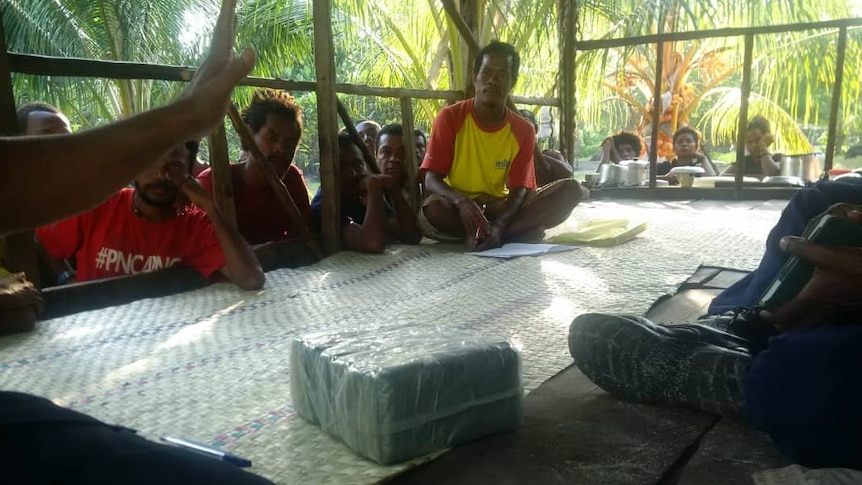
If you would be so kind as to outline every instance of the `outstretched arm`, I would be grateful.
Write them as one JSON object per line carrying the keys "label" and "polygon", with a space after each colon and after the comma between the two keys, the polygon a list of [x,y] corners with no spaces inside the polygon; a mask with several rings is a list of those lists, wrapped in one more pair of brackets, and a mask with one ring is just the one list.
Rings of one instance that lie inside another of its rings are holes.
{"label": "outstretched arm", "polygon": [[226,219],[211,197],[197,180],[188,174],[180,185],[180,190],[194,204],[206,212],[217,237],[226,261],[225,266],[219,270],[223,276],[244,290],[258,290],[265,284],[265,277],[258,260],[251,248],[236,229]]}
{"label": "outstretched arm", "polygon": [[363,182],[365,188],[366,204],[366,211],[364,219],[361,224],[352,222],[344,226],[342,230],[342,243],[345,249],[369,253],[381,253],[385,248],[387,229],[387,220],[384,207],[382,182],[377,176],[367,176]]}
{"label": "outstretched arm", "polygon": [[235,7],[236,0],[224,0],[215,30],[210,54],[182,97],[171,104],[98,128],[75,134],[47,137],[26,137],[0,138],[0,153],[5,154],[0,166],[0,208],[0,235],[27,228],[39,226],[88,209],[108,197],[154,163],[165,153],[178,144],[204,135],[223,118],[234,86],[250,72],[254,62],[254,52],[246,49],[239,58],[233,55]]}

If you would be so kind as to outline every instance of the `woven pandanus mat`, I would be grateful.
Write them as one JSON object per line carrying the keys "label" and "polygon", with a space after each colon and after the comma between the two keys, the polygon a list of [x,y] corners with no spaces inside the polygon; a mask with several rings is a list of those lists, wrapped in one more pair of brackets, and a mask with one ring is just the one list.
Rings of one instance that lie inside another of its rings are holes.
{"label": "woven pandanus mat", "polygon": [[244,293],[225,283],[190,292],[41,322],[33,333],[0,339],[0,388],[34,393],[106,421],[132,427],[151,438],[168,435],[188,437],[223,447],[254,461],[253,471],[281,483],[374,483],[411,465],[383,467],[356,456],[346,447],[294,415],[289,389],[288,344],[293,336],[326,328],[359,329],[414,324],[475,331],[511,338],[522,350],[525,389],[531,390],[571,363],[566,342],[568,324],[577,314],[588,311],[643,313],[659,295],[673,289],[702,263],[753,270],[759,260],[767,232],[779,215],[778,209],[756,210],[750,202],[701,207],[696,203],[596,202],[579,207],[568,224],[591,218],[626,218],[649,221],[648,230],[630,242],[611,248],[582,248],[549,256],[502,260],[463,255],[458,245],[429,244],[390,247],[383,255],[337,254],[313,266],[268,272],[265,290]]}

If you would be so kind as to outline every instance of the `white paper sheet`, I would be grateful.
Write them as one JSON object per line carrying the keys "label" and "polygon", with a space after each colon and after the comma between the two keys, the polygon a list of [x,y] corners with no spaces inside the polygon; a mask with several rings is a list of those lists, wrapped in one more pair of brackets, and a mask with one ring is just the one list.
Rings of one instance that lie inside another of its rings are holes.
{"label": "white paper sheet", "polygon": [[468,253],[476,256],[505,258],[509,258],[523,256],[533,256],[567,251],[575,249],[575,247],[562,245],[548,244],[509,243],[499,248],[492,249],[481,252]]}

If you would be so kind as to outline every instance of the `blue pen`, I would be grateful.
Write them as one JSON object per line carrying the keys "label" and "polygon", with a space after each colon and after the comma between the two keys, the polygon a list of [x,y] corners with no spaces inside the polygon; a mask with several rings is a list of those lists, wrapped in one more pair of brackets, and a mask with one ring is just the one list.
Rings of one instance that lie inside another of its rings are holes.
{"label": "blue pen", "polygon": [[204,454],[231,464],[241,468],[250,467],[253,463],[249,460],[221,450],[198,442],[182,438],[168,437],[161,437],[161,440],[184,448]]}

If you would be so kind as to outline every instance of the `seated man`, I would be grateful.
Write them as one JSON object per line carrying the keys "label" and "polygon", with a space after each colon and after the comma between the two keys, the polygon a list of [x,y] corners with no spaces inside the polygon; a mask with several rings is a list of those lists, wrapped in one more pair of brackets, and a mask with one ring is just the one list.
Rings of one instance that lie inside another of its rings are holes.
{"label": "seated man", "polygon": [[[714,299],[710,311],[717,312],[733,308],[735,312],[704,318],[694,323],[668,326],[656,325],[643,318],[593,314],[581,315],[572,323],[570,345],[574,359],[584,373],[605,390],[625,398],[645,402],[665,402],[687,405],[711,412],[749,415],[756,426],[769,433],[780,449],[797,462],[810,467],[862,467],[862,421],[857,410],[862,403],[862,377],[857,370],[862,361],[862,327],[858,318],[860,302],[858,281],[862,270],[862,249],[826,247],[799,240],[807,222],[827,210],[862,225],[862,214],[857,210],[862,202],[862,183],[848,181],[823,182],[795,194],[768,238],[766,252],[758,269]],[[755,305],[790,253],[810,260],[816,269],[813,277],[797,297],[770,313],[757,314]]]}
{"label": "seated man", "polygon": [[[368,173],[360,150],[346,132],[338,136],[341,192],[342,244],[344,249],[370,253],[381,253],[388,242],[397,241],[408,244],[418,244],[422,236],[417,226],[416,215],[402,195],[402,187],[391,174],[373,175]],[[384,160],[403,158],[404,150],[400,136],[389,133],[380,139],[380,153],[384,153]],[[316,227],[320,229],[322,221],[322,188],[318,190],[311,203],[311,209]]]}
{"label": "seated man", "polygon": [[366,145],[371,155],[374,157],[377,151],[376,142],[377,137],[381,129],[381,125],[374,121],[369,119],[358,121],[355,126],[357,132],[360,138]]}
{"label": "seated man", "polygon": [[[780,168],[781,154],[771,154],[769,147],[775,139],[771,133],[769,121],[761,116],[754,116],[747,124],[745,141],[746,153],[743,162],[743,174],[747,176],[753,176],[761,178],[769,176],[775,176],[780,174]],[[736,164],[727,168],[721,175],[736,174]]]}
{"label": "seated man", "polygon": [[416,138],[416,142],[417,163],[420,167],[424,159],[427,149],[427,138],[424,132],[418,129],[415,129],[414,132]]}
{"label": "seated man", "polygon": [[[556,180],[571,178],[573,173],[571,167],[560,152],[556,150],[550,149],[542,151],[536,142],[533,156],[536,181],[539,186],[546,185]],[[539,129],[535,116],[530,110],[523,109],[518,111],[522,117],[531,123],[537,136]]]}
{"label": "seated man", "polygon": [[[310,227],[311,217],[307,187],[302,172],[293,162],[302,134],[301,108],[296,104],[294,98],[286,92],[269,89],[262,89],[255,92],[249,105],[242,113],[243,120],[249,128],[258,147],[266,159],[258,160],[245,148],[245,161],[231,165],[231,177],[239,232],[250,244],[254,245],[299,236],[299,230],[293,223],[266,179],[259,165],[269,163],[284,183],[306,222]],[[213,180],[211,168],[199,174],[198,180],[209,193],[213,195]]]}
{"label": "seated man", "polygon": [[476,57],[474,82],[476,97],[443,109],[435,119],[428,151],[421,167],[424,173],[424,200],[418,223],[426,236],[445,241],[465,241],[468,250],[479,251],[498,247],[507,242],[542,239],[544,230],[564,222],[582,198],[581,186],[574,179],[560,180],[536,190],[533,159],[535,132],[528,122],[506,107],[507,98],[518,77],[520,58],[512,45],[495,41],[482,49]]}
{"label": "seated man", "polygon": [[601,165],[608,163],[617,163],[624,160],[631,160],[638,159],[643,149],[642,139],[636,134],[632,132],[621,131],[604,139],[602,143],[602,150],[601,159],[596,171],[599,172]]}
{"label": "seated man", "polygon": [[48,104],[39,102],[33,102],[21,106],[16,112],[17,116],[20,133],[25,136],[33,136],[57,134],[67,134],[71,133],[70,123],[66,116],[56,108]]}
{"label": "seated man", "polygon": [[[37,230],[37,238],[51,257],[60,260],[76,256],[78,282],[157,270],[177,265],[190,266],[208,278],[217,272],[244,290],[257,290],[263,286],[265,277],[253,252],[239,234],[226,220],[211,198],[190,174],[191,165],[197,153],[198,141],[191,141],[177,147],[162,158],[162,164],[139,175],[133,182],[134,188],[126,188],[90,211]],[[187,206],[190,201],[197,207]]]}

